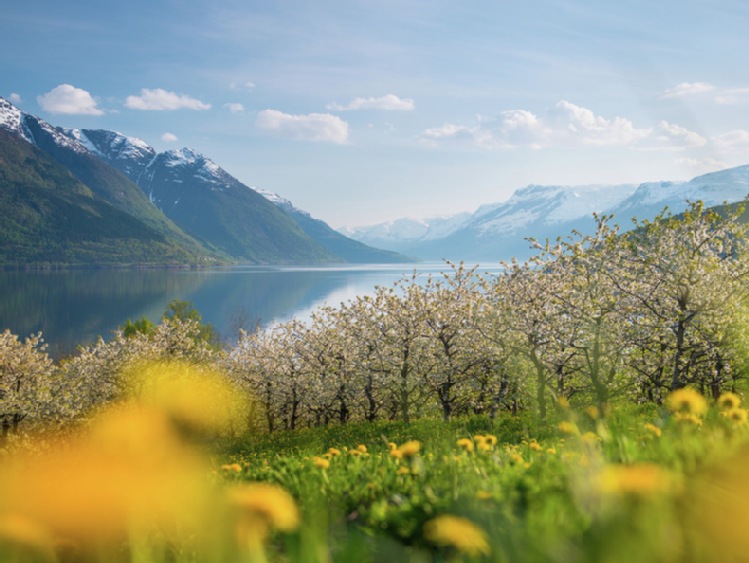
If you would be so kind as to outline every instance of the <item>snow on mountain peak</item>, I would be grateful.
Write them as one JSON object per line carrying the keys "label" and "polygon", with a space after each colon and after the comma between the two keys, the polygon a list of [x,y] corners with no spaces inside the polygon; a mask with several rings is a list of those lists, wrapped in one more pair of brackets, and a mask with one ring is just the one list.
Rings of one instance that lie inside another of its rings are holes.
{"label": "snow on mountain peak", "polygon": [[22,125],[22,112],[11,103],[0,96],[0,127],[8,130],[25,138]]}

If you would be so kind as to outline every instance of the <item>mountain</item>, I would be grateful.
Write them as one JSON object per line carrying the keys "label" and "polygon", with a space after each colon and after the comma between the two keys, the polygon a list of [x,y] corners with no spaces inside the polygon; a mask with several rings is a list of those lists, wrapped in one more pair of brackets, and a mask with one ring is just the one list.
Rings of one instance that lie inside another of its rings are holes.
{"label": "mountain", "polygon": [[65,136],[46,122],[23,113],[0,97],[0,213],[3,219],[0,229],[0,265],[60,265],[64,264],[147,265],[207,264],[215,262],[215,257],[180,230],[153,207],[136,186],[120,173],[89,155],[84,147],[65,140]]}
{"label": "mountain", "polygon": [[256,187],[252,187],[255,191],[280,208],[293,218],[306,234],[319,243],[331,253],[350,263],[366,264],[385,263],[400,263],[413,262],[414,259],[392,251],[375,248],[359,241],[354,240],[336,231],[323,221],[312,217],[308,212],[298,209],[289,201],[272,192]]}
{"label": "mountain", "polygon": [[276,195],[244,185],[205,156],[186,148],[159,154],[141,140],[109,131],[84,130],[69,132],[70,136],[80,139],[103,160],[127,174],[167,216],[186,231],[204,243],[225,253],[252,262],[314,262],[385,263],[406,261],[406,258],[395,253],[375,249],[348,238]]}
{"label": "mountain", "polygon": [[422,233],[417,236],[392,228],[399,225],[411,225],[414,221],[404,220],[346,231],[352,238],[385,248],[396,249],[423,259],[438,259],[492,261],[527,258],[532,252],[526,239],[532,237],[542,241],[568,235],[574,230],[584,233],[592,232],[595,226],[593,212],[612,214],[623,229],[629,228],[633,217],[640,219],[652,219],[666,207],[675,214],[687,209],[688,201],[702,200],[708,207],[743,200],[749,193],[749,166],[741,166],[700,176],[686,182],[652,182],[640,184],[568,186],[547,186],[531,185],[517,190],[507,201],[482,206],[467,218],[463,214],[441,219],[433,227],[429,221],[423,222]]}

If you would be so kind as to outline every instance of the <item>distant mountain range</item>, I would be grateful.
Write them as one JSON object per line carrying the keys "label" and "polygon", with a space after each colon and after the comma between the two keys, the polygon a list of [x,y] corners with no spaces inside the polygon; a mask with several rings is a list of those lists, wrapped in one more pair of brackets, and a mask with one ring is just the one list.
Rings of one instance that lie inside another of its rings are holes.
{"label": "distant mountain range", "polygon": [[0,265],[165,265],[247,263],[266,264],[297,264],[402,262],[408,259],[390,251],[379,250],[350,239],[286,202],[273,201],[237,180],[206,157],[188,148],[158,153],[143,141],[111,131],[59,128],[22,111],[0,97],[0,213],[5,218],[0,229]]}
{"label": "distant mountain range", "polygon": [[542,241],[568,235],[574,230],[589,234],[595,227],[593,212],[611,214],[624,231],[632,226],[631,218],[652,219],[666,207],[675,214],[685,210],[689,201],[702,200],[708,207],[741,201],[749,194],[749,164],[703,175],[686,182],[653,182],[640,184],[568,186],[548,186],[530,185],[516,191],[506,202],[484,205],[474,212],[426,220],[401,219],[376,225],[342,230],[345,235],[367,244],[430,260],[444,259],[495,262],[512,258],[525,259],[532,254],[527,238],[532,237]]}

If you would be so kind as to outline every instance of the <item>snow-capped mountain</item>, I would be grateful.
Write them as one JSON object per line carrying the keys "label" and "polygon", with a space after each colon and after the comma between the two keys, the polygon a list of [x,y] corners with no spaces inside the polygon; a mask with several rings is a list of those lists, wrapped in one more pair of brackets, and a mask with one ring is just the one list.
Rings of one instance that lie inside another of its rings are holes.
{"label": "snow-capped mountain", "polygon": [[438,221],[443,234],[438,237],[430,221],[403,219],[377,225],[347,230],[349,236],[372,245],[395,250],[425,259],[438,259],[494,261],[528,257],[531,252],[527,238],[550,239],[568,235],[574,230],[591,233],[595,225],[593,212],[612,214],[623,229],[631,228],[631,218],[652,219],[666,207],[674,214],[685,210],[689,201],[701,200],[708,206],[740,201],[749,194],[749,166],[742,166],[699,176],[687,182],[654,182],[639,184],[567,186],[548,186],[532,185],[519,189],[505,202],[483,205],[467,218],[462,214]]}

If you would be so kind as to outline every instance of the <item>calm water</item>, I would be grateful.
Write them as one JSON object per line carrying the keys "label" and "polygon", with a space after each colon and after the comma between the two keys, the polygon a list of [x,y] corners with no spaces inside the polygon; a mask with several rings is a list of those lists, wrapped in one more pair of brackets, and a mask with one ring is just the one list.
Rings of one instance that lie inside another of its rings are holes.
{"label": "calm water", "polygon": [[144,271],[0,272],[0,330],[7,328],[22,337],[41,330],[53,356],[72,352],[78,344],[93,343],[99,335],[108,338],[112,331],[129,319],[135,320],[145,316],[157,323],[172,299],[189,300],[208,322],[213,323],[227,340],[234,338],[239,327],[267,326],[276,322],[307,316],[311,310],[325,304],[335,306],[356,296],[371,293],[377,285],[388,286],[415,269],[424,275],[445,270],[447,265],[438,264],[386,265],[316,268],[280,268],[246,267],[199,271],[160,270]]}

